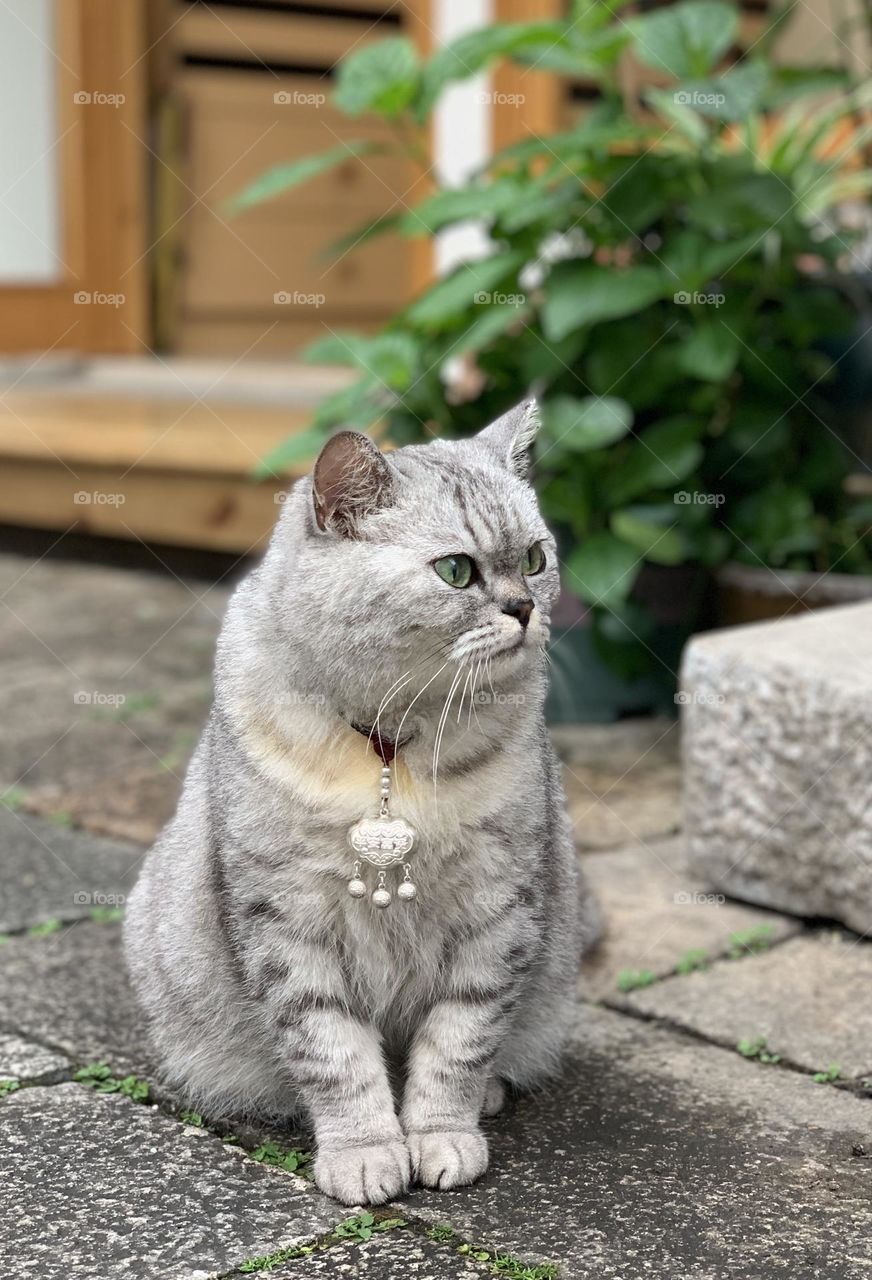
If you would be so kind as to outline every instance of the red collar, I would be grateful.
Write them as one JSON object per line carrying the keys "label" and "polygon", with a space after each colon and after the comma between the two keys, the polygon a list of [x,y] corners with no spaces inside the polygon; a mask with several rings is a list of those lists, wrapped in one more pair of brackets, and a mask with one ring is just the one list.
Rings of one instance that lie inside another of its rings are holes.
{"label": "red collar", "polygon": [[363,736],[367,738],[370,745],[382,761],[383,765],[388,766],[393,762],[398,750],[408,744],[409,738],[402,739],[399,743],[385,736],[380,730],[376,730],[375,726],[367,728],[352,722],[352,727]]}

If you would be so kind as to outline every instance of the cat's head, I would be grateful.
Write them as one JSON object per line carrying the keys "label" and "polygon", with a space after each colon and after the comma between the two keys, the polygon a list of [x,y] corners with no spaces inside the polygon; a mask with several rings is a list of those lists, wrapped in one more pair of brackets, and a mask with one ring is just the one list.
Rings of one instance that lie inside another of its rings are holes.
{"label": "cat's head", "polygon": [[300,488],[295,520],[303,523],[293,540],[296,563],[287,567],[294,611],[318,637],[319,661],[328,667],[333,685],[369,681],[374,696],[409,670],[415,672],[410,687],[421,687],[420,676],[434,674],[433,691],[439,693],[460,667],[484,670],[488,659],[492,678],[522,674],[526,665],[540,664],[551,610],[558,588],[556,543],[544,523],[528,478],[529,452],[539,423],[535,402],[527,402],[508,413],[473,438],[404,447],[384,455],[366,436],[340,431],[322,448],[309,483]]}

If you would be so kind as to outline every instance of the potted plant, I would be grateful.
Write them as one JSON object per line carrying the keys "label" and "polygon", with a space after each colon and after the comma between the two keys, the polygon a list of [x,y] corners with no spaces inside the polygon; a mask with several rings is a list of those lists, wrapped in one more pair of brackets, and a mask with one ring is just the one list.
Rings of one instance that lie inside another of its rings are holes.
{"label": "potted plant", "polygon": [[[838,431],[828,390],[836,364],[827,347],[855,323],[855,309],[844,284],[850,269],[851,235],[838,218],[844,200],[865,196],[872,176],[862,163],[869,86],[853,87],[841,73],[779,67],[766,37],[737,66],[717,70],[737,35],[738,9],[719,0],[691,0],[624,19],[621,0],[580,0],[566,21],[499,24],[463,37],[422,63],[406,41],[392,38],[355,53],[339,68],[334,102],[352,117],[371,111],[395,123],[400,145],[417,151],[427,118],[444,87],[503,56],[597,79],[602,99],[574,129],[508,146],[461,188],[435,191],[411,210],[379,220],[361,233],[420,236],[475,217],[487,226],[492,252],[435,282],[374,337],[342,333],[314,344],[309,358],[353,366],[359,378],[322,404],[310,430],[268,459],[272,467],[314,450],[335,426],[369,428],[379,422],[397,443],[423,439],[433,432],[469,433],[533,390],[540,399],[544,424],[536,453],[542,509],[558,530],[566,583],[584,610],[584,629],[568,619],[566,654],[580,635],[579,660],[597,658],[618,678],[603,716],[671,700],[679,644],[705,617],[705,578],[729,560],[776,570],[872,573],[872,503],[845,492],[852,458]],[[234,200],[242,210],[348,157],[345,146],[270,172]],[[626,51],[674,82],[627,101],[618,72],[619,59]]]}

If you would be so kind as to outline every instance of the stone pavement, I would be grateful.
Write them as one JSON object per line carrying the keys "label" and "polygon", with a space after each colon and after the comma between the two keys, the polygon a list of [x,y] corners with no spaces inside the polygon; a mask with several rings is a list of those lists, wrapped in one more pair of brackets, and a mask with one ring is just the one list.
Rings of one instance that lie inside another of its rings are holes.
{"label": "stone pavement", "polygon": [[571,1051],[562,1080],[490,1120],[491,1169],[477,1186],[446,1193],[417,1191],[374,1215],[347,1210],[320,1195],[307,1179],[307,1135],[222,1126],[184,1112],[156,1080],[121,963],[119,917],[146,844],[173,806],[184,766],[208,703],[211,647],[227,591],[141,573],[0,557],[0,652],[4,730],[0,753],[0,1183],[3,1187],[0,1278],[190,1280],[264,1273],[303,1277],[477,1277],[661,1280],[858,1280],[872,1276],[872,946],[844,929],[761,910],[715,894],[688,866],[679,830],[677,731],[665,721],[558,731],[570,803],[585,869],[604,906],[608,932],[582,977]]}

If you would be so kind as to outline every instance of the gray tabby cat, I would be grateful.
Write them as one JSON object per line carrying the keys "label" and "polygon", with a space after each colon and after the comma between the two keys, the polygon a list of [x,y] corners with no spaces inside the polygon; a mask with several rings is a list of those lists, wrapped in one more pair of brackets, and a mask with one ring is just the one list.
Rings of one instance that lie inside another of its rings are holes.
{"label": "gray tabby cat", "polygon": [[[273,1118],[307,1115],[316,1137],[315,1181],[323,1191],[349,1204],[380,1203],[402,1192],[413,1177],[426,1186],[447,1188],[471,1182],[485,1171],[489,1154],[479,1119],[502,1106],[505,1082],[525,1088],[555,1072],[566,1036],[580,952],[594,918],[579,881],[557,764],[544,727],[545,647],[558,581],[556,549],[525,476],[537,419],[535,403],[508,413],[475,438],[405,447],[384,457],[365,436],[344,431],[325,444],[312,476],[294,486],[265,557],[232,597],[218,645],[213,710],[192,760],[177,813],[150,852],[126,915],[126,950],[133,978],[168,1080],[208,1116],[245,1112]],[[377,722],[384,741],[398,742],[391,804],[419,833],[411,856],[418,897],[383,908],[347,892],[355,856],[346,842],[350,824],[377,811],[382,764],[367,734]]]}

